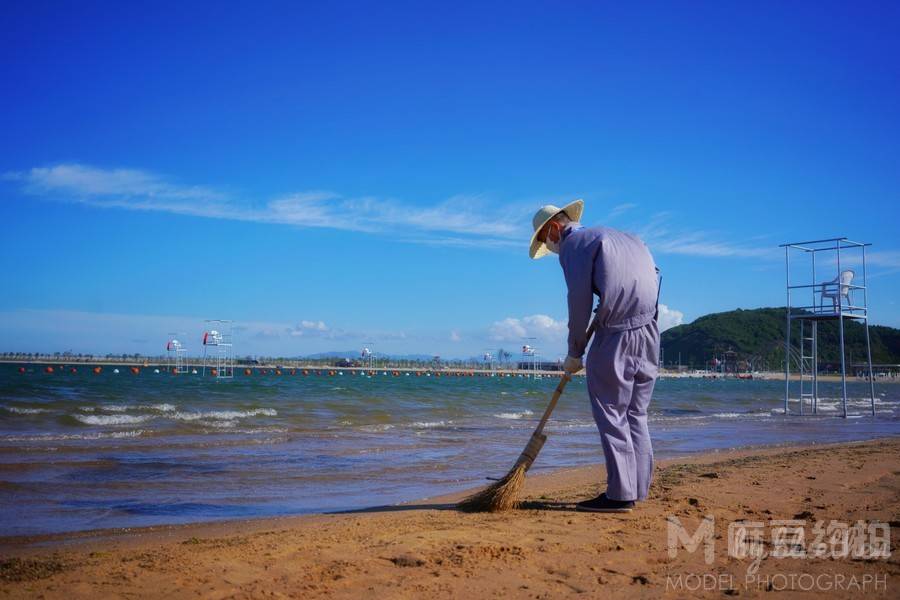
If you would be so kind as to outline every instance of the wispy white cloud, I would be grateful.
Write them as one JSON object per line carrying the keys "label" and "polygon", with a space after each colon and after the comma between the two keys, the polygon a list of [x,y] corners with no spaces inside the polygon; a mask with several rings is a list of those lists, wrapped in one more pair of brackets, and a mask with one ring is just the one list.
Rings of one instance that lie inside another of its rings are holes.
{"label": "wispy white cloud", "polygon": [[672,214],[669,212],[661,212],[653,215],[648,223],[639,230],[638,234],[654,252],[703,257],[724,257],[774,259],[779,257],[779,250],[775,244],[769,244],[757,238],[742,240],[725,240],[711,232],[696,230],[687,230],[671,226]]}
{"label": "wispy white cloud", "polygon": [[900,272],[900,251],[894,250],[881,250],[877,251],[867,251],[866,256],[867,266],[875,267],[866,274],[868,278],[876,278],[894,274]]}
{"label": "wispy white cloud", "polygon": [[249,202],[228,192],[207,186],[185,185],[146,171],[134,169],[107,169],[78,164],[60,164],[55,166],[34,168],[24,172],[6,173],[3,178],[18,183],[26,194],[50,199],[75,202],[96,207],[144,211],[155,211],[210,218],[377,233],[391,233],[405,242],[463,247],[476,246],[507,247],[528,238],[523,208],[510,205],[494,205],[477,196],[456,195],[436,205],[420,206],[389,199],[372,197],[348,198],[332,191],[316,190],[288,194],[262,202]]}
{"label": "wispy white cloud", "polygon": [[[568,334],[568,325],[566,320],[558,320],[546,315],[538,314],[519,318],[510,317],[494,322],[488,329],[488,338],[493,341],[504,342],[520,342],[529,338],[535,338],[542,343],[557,345],[565,342]],[[659,307],[659,326],[661,332],[684,323],[684,313],[661,303]]]}
{"label": "wispy white cloud", "polygon": [[900,251],[894,250],[878,250],[876,251],[868,251],[866,254],[866,260],[869,265],[887,268],[900,268]]}
{"label": "wispy white cloud", "polygon": [[488,333],[490,339],[494,341],[509,342],[519,342],[526,338],[534,337],[540,340],[558,343],[565,339],[568,330],[566,322],[553,319],[551,316],[538,314],[520,318],[508,317],[502,320],[494,322],[489,328]]}
{"label": "wispy white cloud", "polygon": [[136,198],[140,197],[170,200],[223,200],[223,194],[207,187],[183,185],[169,182],[158,176],[148,172],[134,169],[104,169],[78,164],[60,164],[55,166],[34,168],[26,172],[15,172],[5,174],[6,179],[24,182],[27,191],[37,194],[64,192],[81,197],[98,197],[115,196],[127,198]]}
{"label": "wispy white cloud", "polygon": [[318,338],[326,340],[366,341],[394,341],[407,339],[407,334],[402,331],[375,331],[351,330],[338,327],[331,327],[321,320],[302,320],[296,324],[283,329],[292,338]]}
{"label": "wispy white cloud", "polygon": [[[50,200],[74,202],[101,208],[162,212],[190,216],[392,235],[392,239],[408,243],[463,248],[520,249],[528,238],[532,203],[497,203],[476,195],[456,195],[436,204],[426,206],[373,196],[349,197],[327,190],[308,190],[260,200],[243,198],[231,190],[205,185],[186,184],[142,169],[105,168],[75,163],[63,163],[3,174],[2,179],[13,182],[26,194]],[[776,244],[759,235],[732,239],[722,234],[675,225],[676,215],[670,212],[659,212],[635,230],[656,253],[718,258],[779,259],[781,255]],[[870,252],[870,264],[881,268],[874,276],[892,273],[900,268],[900,251]],[[613,206],[606,218],[610,221],[632,212],[639,205],[628,202]]]}
{"label": "wispy white cloud", "polygon": [[332,332],[323,321],[315,321],[303,320],[294,326],[286,328],[286,332],[292,337],[313,336],[322,336]]}
{"label": "wispy white cloud", "polygon": [[623,203],[613,207],[608,214],[606,218],[607,221],[612,221],[623,214],[637,207],[638,205],[634,203]]}
{"label": "wispy white cloud", "polygon": [[[0,338],[5,350],[98,352],[141,352],[148,355],[165,354],[165,345],[170,337],[168,332],[179,331],[177,336],[192,357],[202,352],[202,333],[208,325],[203,318],[190,316],[107,313],[67,310],[45,310],[17,309],[0,312]],[[352,347],[366,343],[403,345],[410,338],[405,331],[354,330],[328,326],[324,321],[309,319],[291,323],[275,321],[241,321],[234,326],[234,342],[237,355],[264,354],[290,356],[325,350],[339,350],[333,346],[337,341]]]}

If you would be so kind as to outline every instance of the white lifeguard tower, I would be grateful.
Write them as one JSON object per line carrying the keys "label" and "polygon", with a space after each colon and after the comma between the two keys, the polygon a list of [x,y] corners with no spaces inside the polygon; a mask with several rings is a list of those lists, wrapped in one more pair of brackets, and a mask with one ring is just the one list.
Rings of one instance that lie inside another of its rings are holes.
{"label": "white lifeguard tower", "polygon": [[371,371],[377,368],[375,354],[369,347],[374,345],[374,343],[369,343],[369,345],[363,348],[361,352],[361,360],[364,368]]}
{"label": "white lifeguard tower", "polygon": [[[522,347],[523,364],[527,364],[530,359],[531,364],[532,376],[535,380],[539,378],[537,365],[538,359],[538,354],[537,349],[529,344],[524,344]],[[525,338],[528,339],[537,339],[535,338]]]}
{"label": "white lifeguard tower", "polygon": [[231,379],[234,375],[233,320],[206,320],[206,329],[202,337],[203,357],[203,376],[205,374],[208,366],[216,379]]}
{"label": "white lifeguard tower", "polygon": [[189,368],[186,361],[186,349],[183,344],[178,338],[184,338],[184,333],[169,333],[166,346],[167,356],[167,370],[171,373],[179,374],[188,373]]}
{"label": "white lifeguard tower", "polygon": [[[845,326],[848,321],[859,321],[865,328],[871,414],[875,415],[875,401],[867,297],[866,248],[872,244],[852,241],[843,237],[780,245],[785,249],[786,280],[785,383],[784,411],[786,415],[811,413],[818,414],[819,395],[818,382],[819,366],[818,337],[819,322],[837,322],[839,358],[841,381],[841,416],[847,418],[847,361],[845,349]],[[799,372],[799,396],[791,397],[791,366],[792,360]],[[797,345],[792,342],[792,331],[795,320],[799,323],[799,337]],[[791,401],[797,404],[797,411],[791,413]]]}
{"label": "white lifeguard tower", "polygon": [[484,363],[487,368],[492,374],[495,369],[494,357],[491,351],[489,350],[484,352],[482,358]]}

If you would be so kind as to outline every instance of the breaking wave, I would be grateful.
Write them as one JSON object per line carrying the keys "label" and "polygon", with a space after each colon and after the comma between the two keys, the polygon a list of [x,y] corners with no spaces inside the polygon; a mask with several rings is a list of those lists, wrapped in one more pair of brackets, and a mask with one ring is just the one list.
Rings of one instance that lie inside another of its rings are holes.
{"label": "breaking wave", "polygon": [[498,418],[505,419],[512,419],[514,420],[533,415],[533,411],[527,409],[520,412],[504,412],[493,415]]}
{"label": "breaking wave", "polygon": [[112,415],[81,415],[75,414],[74,418],[82,423],[90,425],[124,425],[142,423],[153,418],[153,415],[126,415],[122,414]]}
{"label": "breaking wave", "polygon": [[15,407],[5,406],[4,409],[10,412],[18,414],[36,414],[45,413],[50,411],[46,409],[36,408],[31,408]]}

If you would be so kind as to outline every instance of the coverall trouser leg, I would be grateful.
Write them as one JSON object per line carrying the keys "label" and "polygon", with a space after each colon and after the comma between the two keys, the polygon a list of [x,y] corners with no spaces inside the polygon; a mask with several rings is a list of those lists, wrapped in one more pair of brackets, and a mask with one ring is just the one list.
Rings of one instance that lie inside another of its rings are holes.
{"label": "coverall trouser leg", "polygon": [[607,334],[595,339],[588,353],[586,365],[587,384],[593,415],[600,433],[607,471],[607,498],[628,501],[646,499],[653,474],[653,453],[647,422],[647,412],[658,373],[659,341],[658,327],[655,321],[640,328]]}

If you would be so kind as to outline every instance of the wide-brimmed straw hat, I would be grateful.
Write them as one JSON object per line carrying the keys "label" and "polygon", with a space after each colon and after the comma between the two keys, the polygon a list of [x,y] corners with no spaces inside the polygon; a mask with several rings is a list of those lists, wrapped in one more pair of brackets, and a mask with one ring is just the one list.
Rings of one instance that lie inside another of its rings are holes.
{"label": "wide-brimmed straw hat", "polygon": [[565,212],[569,219],[576,222],[580,221],[584,206],[583,200],[579,199],[561,208],[554,205],[545,205],[538,210],[533,219],[533,223],[534,231],[531,240],[529,254],[532,259],[537,259],[542,257],[550,252],[545,243],[538,240],[537,235],[544,226],[553,218],[561,212]]}

